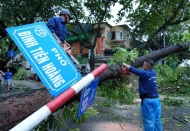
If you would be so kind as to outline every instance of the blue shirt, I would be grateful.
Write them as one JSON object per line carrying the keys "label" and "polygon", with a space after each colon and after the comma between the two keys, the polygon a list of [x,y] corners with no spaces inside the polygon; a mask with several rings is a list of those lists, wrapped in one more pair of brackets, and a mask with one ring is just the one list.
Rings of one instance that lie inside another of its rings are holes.
{"label": "blue shirt", "polygon": [[7,80],[11,79],[12,74],[9,70],[9,72],[4,72],[5,76],[4,77],[5,80]]}
{"label": "blue shirt", "polygon": [[64,42],[66,38],[67,31],[66,30],[66,25],[64,21],[63,21],[61,17],[57,17],[55,16],[51,18],[48,20],[48,21],[47,25],[49,29],[51,32],[56,34],[62,43],[64,43]]}
{"label": "blue shirt", "polygon": [[129,69],[132,73],[138,76],[139,76],[139,94],[141,99],[147,97],[147,96],[151,98],[152,97],[158,97],[157,85],[156,80],[157,80],[157,76],[156,71],[152,69],[146,70],[140,70],[131,66],[130,65]]}

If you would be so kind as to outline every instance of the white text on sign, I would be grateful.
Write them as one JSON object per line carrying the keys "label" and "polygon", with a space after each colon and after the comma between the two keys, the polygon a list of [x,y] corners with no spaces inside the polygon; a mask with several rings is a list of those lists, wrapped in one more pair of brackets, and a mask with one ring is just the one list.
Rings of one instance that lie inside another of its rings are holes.
{"label": "white text on sign", "polygon": [[60,54],[59,54],[57,49],[55,48],[54,48],[50,50],[54,52],[56,57],[60,62],[60,63],[62,66],[66,66],[67,62],[68,61],[64,60],[63,59]]}
{"label": "white text on sign", "polygon": [[[45,65],[41,67],[42,69],[45,73],[54,86],[56,88],[57,88],[66,82],[65,81],[65,80],[60,73],[60,69],[59,71],[52,62],[46,64],[47,61],[50,60],[48,56],[48,52],[45,52],[42,47],[38,47],[38,48],[31,50],[30,52],[35,60],[39,63],[37,64],[41,64],[45,63]],[[39,44],[30,31],[25,31],[17,34],[21,37],[21,39],[28,49],[29,48],[34,47],[38,45]],[[52,48],[54,49],[50,49],[54,52],[58,54],[54,55],[57,57],[61,64],[61,65],[65,66],[66,65],[66,61],[60,58],[63,58],[61,57],[60,57],[58,51],[57,52],[56,48]]]}

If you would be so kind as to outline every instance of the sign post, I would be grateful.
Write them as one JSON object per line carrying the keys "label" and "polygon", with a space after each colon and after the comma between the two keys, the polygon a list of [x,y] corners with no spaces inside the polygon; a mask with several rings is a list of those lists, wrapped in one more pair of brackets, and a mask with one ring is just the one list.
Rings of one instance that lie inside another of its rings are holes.
{"label": "sign post", "polygon": [[99,81],[99,77],[98,76],[95,80],[90,83],[90,85],[86,86],[82,91],[80,97],[80,101],[78,111],[78,118],[84,114],[93,103],[95,98],[97,86]]}
{"label": "sign post", "polygon": [[62,48],[50,31],[44,22],[38,22],[40,23],[29,24],[27,25],[14,27],[10,28],[6,28],[6,29],[8,33],[16,44],[25,57],[37,74],[46,87],[50,93],[52,97],[56,97],[64,91],[70,87],[82,78],[82,76],[75,66],[74,64],[66,53]]}

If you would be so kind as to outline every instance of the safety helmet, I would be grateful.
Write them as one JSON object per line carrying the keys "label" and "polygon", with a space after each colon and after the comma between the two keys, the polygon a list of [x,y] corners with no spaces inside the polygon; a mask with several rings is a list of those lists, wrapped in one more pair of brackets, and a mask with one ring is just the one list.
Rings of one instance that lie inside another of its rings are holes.
{"label": "safety helmet", "polygon": [[70,18],[71,21],[72,19],[72,18],[68,9],[62,9],[59,15],[63,15],[67,14]]}

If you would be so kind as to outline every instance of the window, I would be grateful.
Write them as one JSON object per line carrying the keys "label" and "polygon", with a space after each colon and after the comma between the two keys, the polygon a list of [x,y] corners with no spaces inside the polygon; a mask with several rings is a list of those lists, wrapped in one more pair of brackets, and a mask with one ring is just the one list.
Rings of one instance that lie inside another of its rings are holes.
{"label": "window", "polygon": [[123,40],[123,32],[122,31],[118,31],[117,34],[117,40]]}
{"label": "window", "polygon": [[112,33],[107,31],[107,37],[110,41],[112,37]]}

